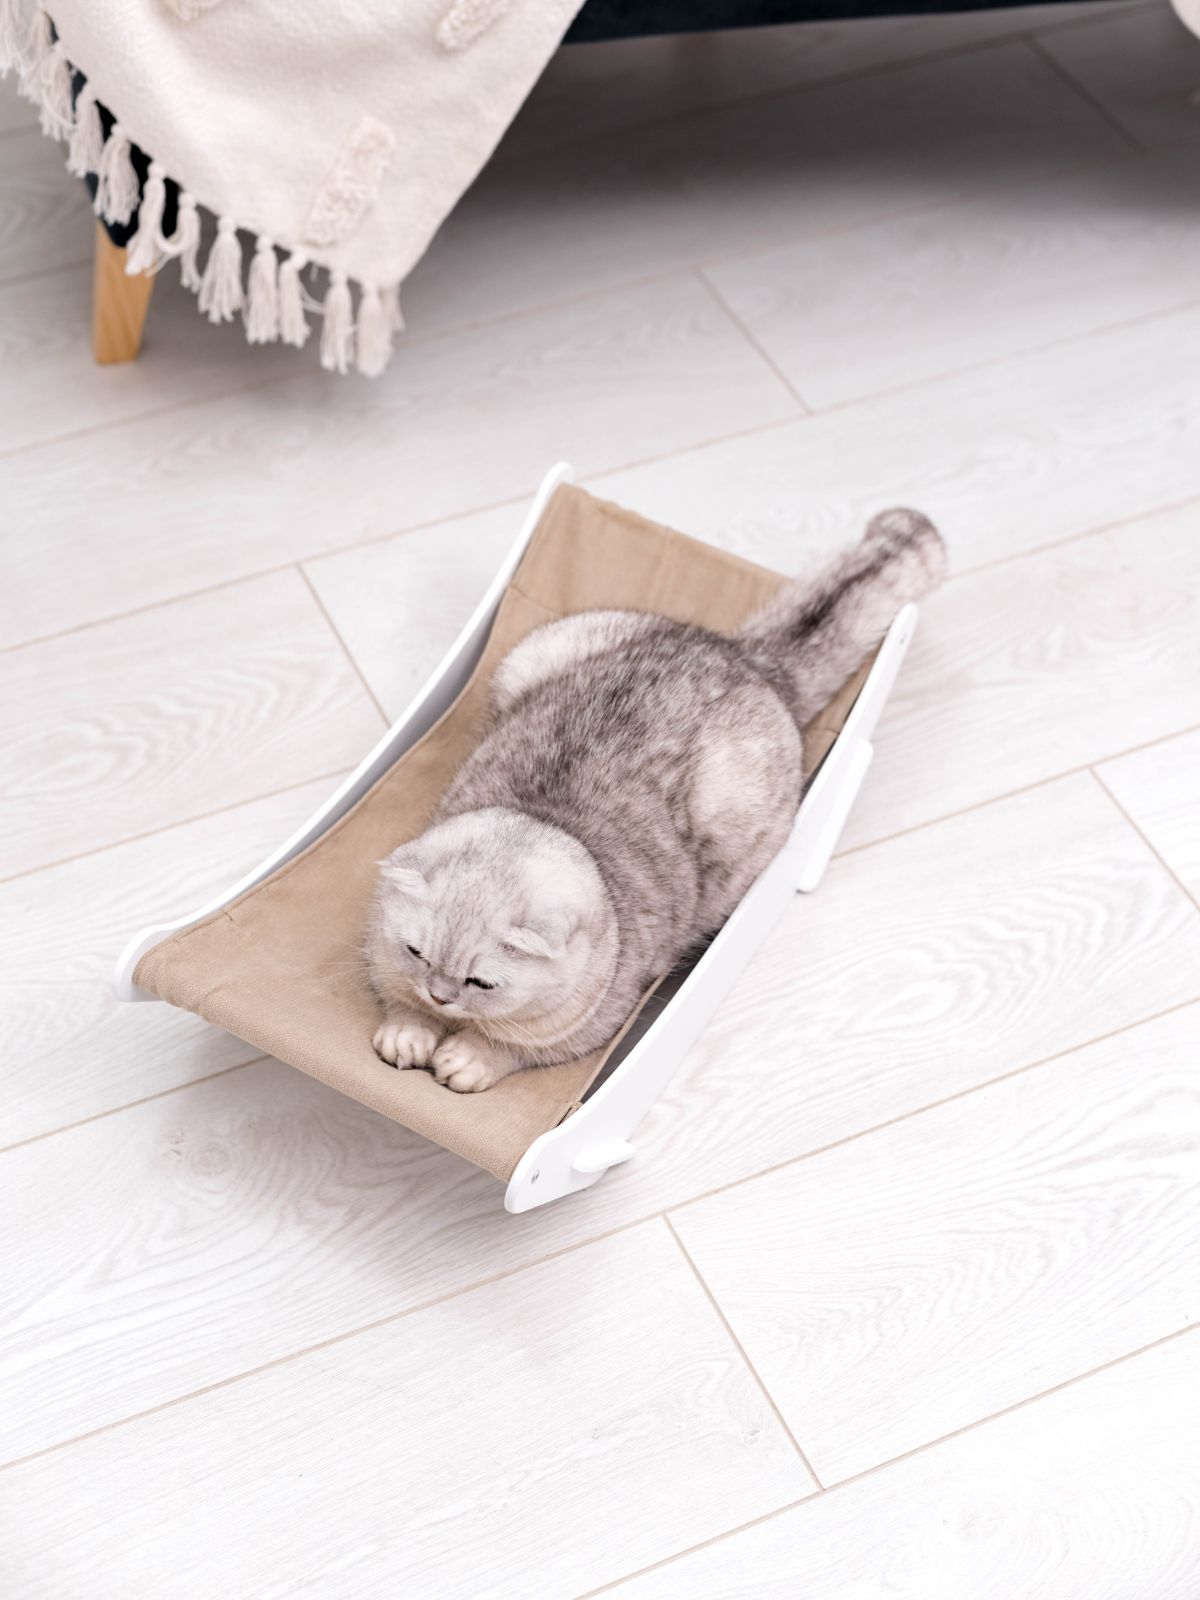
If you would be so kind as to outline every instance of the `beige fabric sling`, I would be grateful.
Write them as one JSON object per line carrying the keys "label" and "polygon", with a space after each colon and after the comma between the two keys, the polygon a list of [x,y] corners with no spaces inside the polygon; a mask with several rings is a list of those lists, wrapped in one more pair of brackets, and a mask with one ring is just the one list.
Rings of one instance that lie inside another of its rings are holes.
{"label": "beige fabric sling", "polygon": [[[514,1074],[481,1095],[456,1095],[422,1070],[397,1071],[377,1059],[370,1040],[380,1018],[358,952],[377,859],[427,826],[438,798],[480,734],[491,673],[501,658],[532,629],[549,620],[594,608],[632,608],[730,632],[777,590],[784,578],[570,487],[558,488],[503,599],[482,658],[465,690],[442,719],[383,776],[353,809],[293,861],[207,919],[165,940],[142,957],[134,977],[143,988],[212,1022],[506,1180],[530,1143],[575,1108],[618,1041],[578,1062]],[[865,665],[805,732],[806,770],[811,773],[835,739],[866,674]]]}

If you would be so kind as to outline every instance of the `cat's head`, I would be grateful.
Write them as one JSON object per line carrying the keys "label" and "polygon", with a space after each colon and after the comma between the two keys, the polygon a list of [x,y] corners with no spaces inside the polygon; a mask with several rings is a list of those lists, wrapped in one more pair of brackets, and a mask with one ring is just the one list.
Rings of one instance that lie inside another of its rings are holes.
{"label": "cat's head", "polygon": [[564,1007],[575,1008],[588,985],[605,981],[604,947],[611,933],[612,913],[598,870],[583,846],[558,830],[517,813],[491,809],[462,814],[427,831],[380,862],[374,921],[373,968],[377,986],[389,992],[409,993],[430,1010],[519,1043],[523,1025],[531,1025]]}

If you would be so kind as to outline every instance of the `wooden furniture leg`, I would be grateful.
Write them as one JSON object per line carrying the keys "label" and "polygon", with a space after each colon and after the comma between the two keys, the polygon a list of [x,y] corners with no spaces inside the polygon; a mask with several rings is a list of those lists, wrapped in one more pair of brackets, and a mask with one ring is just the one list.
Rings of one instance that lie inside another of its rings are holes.
{"label": "wooden furniture leg", "polygon": [[97,220],[95,235],[93,295],[93,346],[95,361],[100,364],[122,363],[134,360],[139,352],[144,324],[154,283],[153,276],[146,274],[128,276],[125,271],[127,250],[112,243],[102,223]]}

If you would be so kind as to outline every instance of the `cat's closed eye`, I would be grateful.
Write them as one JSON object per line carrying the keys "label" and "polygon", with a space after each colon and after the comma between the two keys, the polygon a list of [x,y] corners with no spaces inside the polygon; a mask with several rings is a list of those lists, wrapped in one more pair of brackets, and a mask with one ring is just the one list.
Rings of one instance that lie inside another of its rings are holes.
{"label": "cat's closed eye", "polygon": [[482,990],[491,990],[495,988],[495,984],[470,975],[465,981],[467,985],[476,987]]}
{"label": "cat's closed eye", "polygon": [[410,954],[417,958],[422,960],[424,959],[419,949],[411,944],[407,944],[406,947]]}

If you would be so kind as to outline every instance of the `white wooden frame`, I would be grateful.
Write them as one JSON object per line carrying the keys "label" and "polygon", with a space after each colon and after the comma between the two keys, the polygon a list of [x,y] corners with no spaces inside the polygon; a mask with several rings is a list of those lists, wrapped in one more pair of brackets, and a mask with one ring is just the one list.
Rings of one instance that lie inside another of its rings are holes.
{"label": "white wooden frame", "polygon": [[746,894],[654,1021],[576,1112],[532,1142],[511,1176],[504,1199],[507,1211],[521,1212],[591,1185],[611,1166],[624,1162],[636,1153],[630,1137],[797,890],[811,893],[821,880],[873,756],[872,735],[914,631],[918,608],[909,604],[896,616],[841,732],[808,785],[787,843]]}
{"label": "white wooden frame", "polygon": [[[509,1179],[504,1204],[511,1213],[525,1211],[592,1185],[606,1170],[636,1154],[630,1138],[721,1001],[797,890],[809,893],[818,886],[873,756],[872,734],[916,625],[916,607],[908,605],[897,615],[839,735],[807,787],[786,846],[758,878],[659,1013],[573,1114],[532,1142]],[[129,941],[117,964],[112,985],[119,1000],[140,1001],[158,998],[134,984],[133,973],[142,956],[165,938],[202,920],[271,874],[329,829],[449,708],[469,679],[481,655],[502,596],[556,487],[573,479],[571,467],[560,462],[546,476],[514,544],[483,599],[422,692],[327,802],[273,854],[217,897],[185,917],[142,930]]]}

